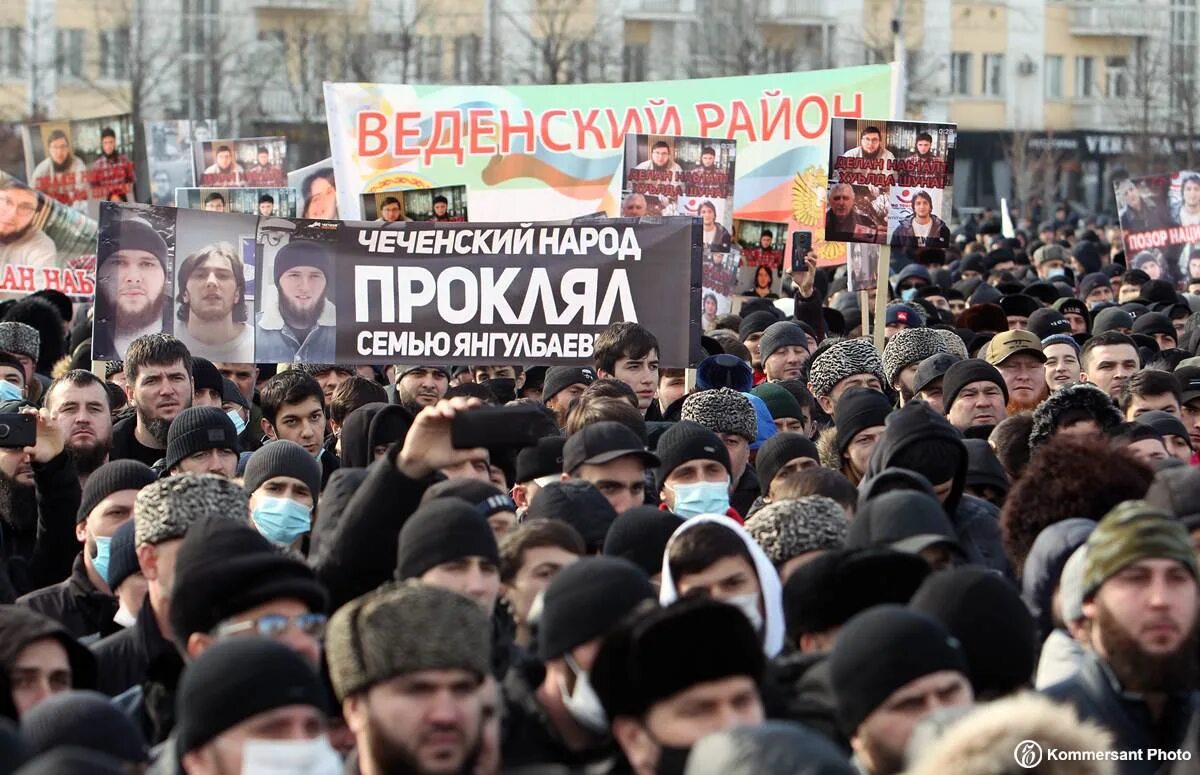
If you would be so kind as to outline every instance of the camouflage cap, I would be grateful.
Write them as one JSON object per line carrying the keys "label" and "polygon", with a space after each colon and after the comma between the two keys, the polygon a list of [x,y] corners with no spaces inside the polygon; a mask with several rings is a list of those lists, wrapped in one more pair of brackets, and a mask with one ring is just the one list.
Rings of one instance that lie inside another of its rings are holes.
{"label": "camouflage cap", "polygon": [[1195,555],[1186,529],[1177,521],[1164,512],[1143,501],[1126,501],[1113,508],[1101,521],[1089,537],[1084,572],[1083,599],[1089,599],[1106,580],[1130,564],[1146,559],[1166,559],[1181,562],[1194,577],[1200,578]]}

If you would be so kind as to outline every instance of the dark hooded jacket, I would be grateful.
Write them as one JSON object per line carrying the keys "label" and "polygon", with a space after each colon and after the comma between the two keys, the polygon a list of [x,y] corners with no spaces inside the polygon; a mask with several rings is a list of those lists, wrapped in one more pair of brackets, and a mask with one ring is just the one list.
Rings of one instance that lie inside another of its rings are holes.
{"label": "dark hooded jacket", "polygon": [[59,582],[71,574],[72,564],[79,551],[79,544],[75,536],[75,519],[81,499],[81,491],[74,463],[66,451],[44,464],[33,463],[35,486],[32,493],[22,490],[14,493],[7,512],[0,519],[0,567],[6,566],[5,578],[0,579],[0,602],[9,603],[15,601],[16,597]]}
{"label": "dark hooded jacket", "polygon": [[51,638],[60,642],[66,651],[72,672],[72,687],[76,689],[95,689],[97,677],[97,666],[92,654],[58,623],[24,607],[7,605],[0,607],[0,667],[6,675],[10,674],[20,653],[30,644],[36,641]]}
{"label": "dark hooded jacket", "polygon": [[21,597],[17,602],[58,622],[76,638],[91,641],[119,631],[121,627],[113,620],[118,608],[118,602],[115,597],[96,588],[89,577],[83,555],[77,555],[70,577],[61,582],[35,591]]}
{"label": "dark hooded jacket", "polygon": [[1063,569],[1071,554],[1086,541],[1096,523],[1089,519],[1073,518],[1049,525],[1039,534],[1025,561],[1021,581],[1023,599],[1034,618],[1039,630],[1040,639],[1044,640],[1054,628],[1051,604],[1054,592],[1058,586]]}
{"label": "dark hooded jacket", "polygon": [[957,535],[961,547],[969,562],[996,570],[1011,578],[1012,570],[1003,549],[998,511],[994,505],[964,493],[968,462],[968,454],[961,435],[944,417],[922,401],[914,401],[888,416],[886,428],[873,453],[864,479],[869,480],[886,468],[902,467],[903,453],[913,447],[934,440],[950,442],[960,453],[954,471],[951,490],[943,504]]}
{"label": "dark hooded jacket", "polygon": [[182,660],[174,644],[163,636],[148,597],[140,610],[134,625],[105,638],[90,647],[95,656],[100,674],[98,690],[111,696],[119,695],[131,687],[143,684],[150,675],[177,677],[182,668]]}
{"label": "dark hooded jacket", "polygon": [[841,730],[836,717],[836,708],[829,662],[829,652],[807,653],[792,651],[780,655],[768,665],[763,696],[767,717],[799,723],[833,741],[848,757],[851,750],[849,740]]}
{"label": "dark hooded jacket", "polygon": [[365,468],[372,462],[373,456],[369,441],[369,431],[372,419],[390,405],[380,402],[363,405],[348,414],[341,428],[341,457],[345,468]]}
{"label": "dark hooded jacket", "polygon": [[537,659],[525,658],[512,666],[503,682],[502,687],[506,711],[504,721],[502,744],[502,758],[506,771],[520,772],[527,767],[545,775],[584,775],[603,766],[605,772],[618,757],[616,745],[609,737],[590,749],[576,752],[568,748],[547,715],[536,694],[545,677],[545,668]]}

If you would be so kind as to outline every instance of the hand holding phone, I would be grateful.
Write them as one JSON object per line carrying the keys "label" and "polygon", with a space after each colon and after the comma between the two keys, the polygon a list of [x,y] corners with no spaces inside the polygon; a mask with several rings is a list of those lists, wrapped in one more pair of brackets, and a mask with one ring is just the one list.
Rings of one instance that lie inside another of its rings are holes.
{"label": "hand holding phone", "polygon": [[801,274],[808,271],[808,265],[806,259],[807,254],[812,250],[812,232],[798,230],[792,232],[791,257],[791,265],[789,273],[794,274]]}

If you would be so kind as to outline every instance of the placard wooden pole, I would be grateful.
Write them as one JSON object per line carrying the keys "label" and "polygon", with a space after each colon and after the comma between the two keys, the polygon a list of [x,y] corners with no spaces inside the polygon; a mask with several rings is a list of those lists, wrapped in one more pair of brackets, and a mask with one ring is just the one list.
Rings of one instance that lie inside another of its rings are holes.
{"label": "placard wooden pole", "polygon": [[868,290],[864,289],[859,291],[859,301],[861,317],[860,332],[861,336],[866,336],[870,330],[870,299]]}
{"label": "placard wooden pole", "polygon": [[877,279],[875,313],[876,317],[874,329],[874,343],[877,350],[882,354],[884,347],[886,315],[886,308],[888,301],[888,287],[890,271],[890,246],[884,245],[880,247],[877,270]]}

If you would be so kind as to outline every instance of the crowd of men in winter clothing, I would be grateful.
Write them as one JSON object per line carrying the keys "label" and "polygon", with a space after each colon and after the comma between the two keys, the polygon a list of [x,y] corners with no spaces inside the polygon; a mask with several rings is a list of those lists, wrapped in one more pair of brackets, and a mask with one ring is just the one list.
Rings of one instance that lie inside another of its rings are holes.
{"label": "crowd of men in winter clothing", "polygon": [[[1200,298],[1126,267],[1118,233],[1048,222],[1037,234],[1005,240],[989,223],[948,249],[901,257],[888,284],[883,352],[860,330],[862,295],[847,292],[844,267],[794,273],[787,299],[752,301],[702,337],[707,357],[692,371],[661,363],[655,333],[628,321],[603,331],[589,367],[209,363],[161,332],[134,339],[123,362],[92,371],[87,313],[49,291],[0,309],[0,773],[327,773],[465,775],[520,773],[975,775],[1018,772],[1182,775],[1200,772]],[[456,447],[454,430],[486,406],[512,407],[535,443]],[[22,425],[33,427],[33,444],[3,446]]]}

